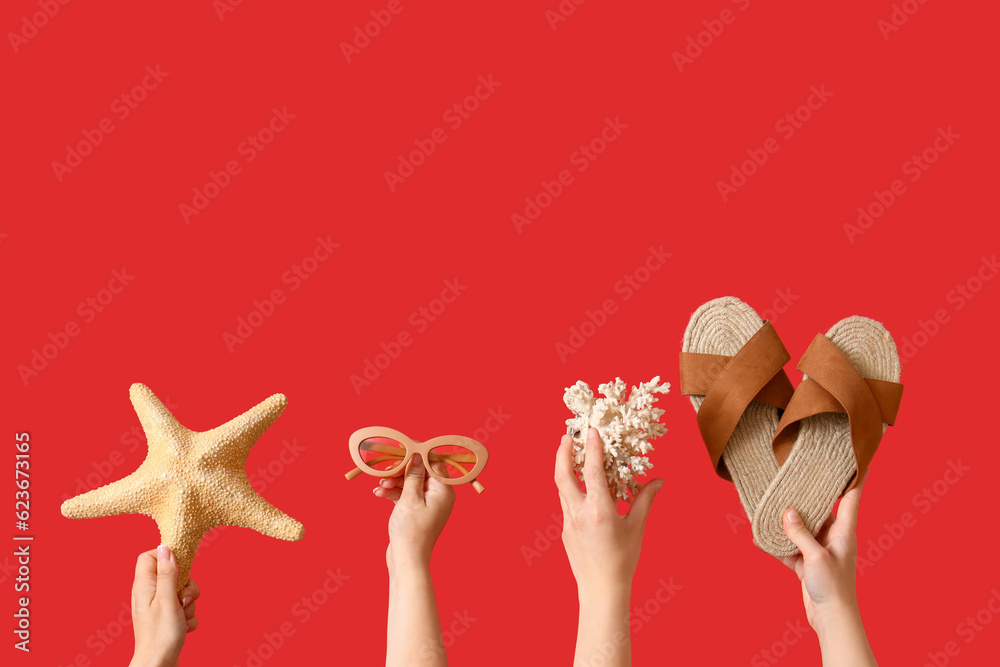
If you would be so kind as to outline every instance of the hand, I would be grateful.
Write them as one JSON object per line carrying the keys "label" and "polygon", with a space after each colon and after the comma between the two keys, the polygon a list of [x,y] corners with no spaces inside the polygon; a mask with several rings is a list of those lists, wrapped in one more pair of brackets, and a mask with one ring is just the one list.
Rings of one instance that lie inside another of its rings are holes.
{"label": "hand", "polygon": [[868,472],[856,487],[842,497],[835,519],[828,519],[815,538],[805,527],[796,511],[788,508],[783,515],[783,526],[787,536],[799,549],[799,555],[784,558],[782,562],[795,571],[801,583],[803,599],[808,621],[819,637],[823,666],[828,667],[856,667],[877,665],[862,623],[856,595],[857,521],[861,492]]}
{"label": "hand", "polygon": [[[374,491],[376,496],[391,499],[395,505],[389,520],[388,527],[390,541],[386,557],[391,572],[397,563],[405,562],[429,568],[432,550],[450,515],[455,501],[455,491],[451,485],[444,484],[427,473],[421,454],[413,454],[404,476],[385,478]],[[447,476],[444,465],[438,462],[435,472]]]}
{"label": "hand", "polygon": [[572,439],[567,435],[563,435],[557,454],[555,478],[564,517],[562,539],[581,594],[611,586],[620,590],[622,586],[629,588],[638,563],[645,522],[656,493],[663,487],[663,480],[658,478],[651,480],[637,494],[628,513],[623,516],[617,513],[617,501],[611,496],[604,469],[603,443],[596,428],[589,428],[585,449],[586,453],[583,475],[587,492],[581,490],[572,462]]}
{"label": "hand", "polygon": [[141,553],[137,561],[131,603],[135,641],[135,651],[130,667],[172,667],[176,665],[187,633],[196,630],[198,623],[195,613],[195,601],[200,595],[200,590],[194,580],[190,580],[180,594],[176,593],[178,570],[176,559],[168,547],[161,545],[156,549]]}
{"label": "hand", "polygon": [[796,510],[789,508],[783,514],[783,527],[787,536],[799,550],[799,554],[783,558],[782,562],[796,573],[802,585],[803,600],[808,620],[811,626],[818,631],[825,618],[833,613],[859,613],[856,594],[857,520],[861,493],[865,481],[863,478],[856,487],[842,497],[835,520],[832,515],[824,524],[815,537],[807,530]]}

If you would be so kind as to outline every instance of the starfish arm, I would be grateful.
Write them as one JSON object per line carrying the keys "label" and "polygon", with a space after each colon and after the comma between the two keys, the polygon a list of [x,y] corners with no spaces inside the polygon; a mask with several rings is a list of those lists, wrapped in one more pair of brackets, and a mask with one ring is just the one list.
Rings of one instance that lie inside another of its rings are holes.
{"label": "starfish arm", "polygon": [[182,590],[189,580],[191,567],[201,539],[215,525],[198,509],[197,494],[183,487],[175,486],[168,490],[154,517],[160,531],[160,543],[169,547],[174,554],[178,564],[178,574],[177,591]]}
{"label": "starfish arm", "polygon": [[246,480],[230,488],[231,501],[220,508],[220,524],[250,528],[265,535],[279,539],[294,541],[300,540],[304,533],[303,524],[282,512],[257,493]]}
{"label": "starfish arm", "polygon": [[130,386],[130,399],[148,440],[151,441],[151,434],[171,434],[179,441],[185,440],[184,436],[191,432],[179,423],[164,405],[146,385],[140,383],[136,383]]}
{"label": "starfish arm", "polygon": [[128,514],[150,514],[149,496],[150,492],[145,475],[140,473],[141,468],[129,476],[67,500],[61,505],[61,513],[68,518],[90,518]]}
{"label": "starfish arm", "polygon": [[287,405],[286,397],[282,394],[274,394],[246,412],[224,424],[209,431],[197,435],[201,444],[198,455],[205,458],[214,458],[208,455],[217,454],[222,455],[226,458],[239,458],[241,467],[254,444],[282,413]]}

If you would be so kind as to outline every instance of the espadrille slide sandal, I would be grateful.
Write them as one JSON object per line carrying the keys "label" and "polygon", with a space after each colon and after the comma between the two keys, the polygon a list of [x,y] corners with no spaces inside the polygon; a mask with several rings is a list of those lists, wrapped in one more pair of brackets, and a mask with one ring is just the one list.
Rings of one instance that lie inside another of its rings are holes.
{"label": "espadrille slide sandal", "polygon": [[704,304],[693,314],[685,332],[680,359],[680,381],[682,395],[688,395],[697,414],[697,423],[714,468],[719,476],[734,483],[747,516],[752,519],[759,501],[779,470],[772,448],[772,439],[778,427],[780,412],[793,396],[793,386],[782,368],[790,356],[770,323],[765,321],[748,305],[735,297],[723,297]]}
{"label": "espadrille slide sandal", "polygon": [[887,426],[894,423],[902,395],[899,357],[893,338],[880,322],[854,315],[837,323],[824,335],[817,335],[796,367],[805,374],[782,417],[773,443],[776,460],[781,467],[759,504],[752,522],[754,541],[761,549],[777,557],[793,555],[799,550],[787,539],[782,527],[782,513],[789,507],[795,508],[810,531],[815,535],[829,516],[837,499],[855,486],[868,467]]}

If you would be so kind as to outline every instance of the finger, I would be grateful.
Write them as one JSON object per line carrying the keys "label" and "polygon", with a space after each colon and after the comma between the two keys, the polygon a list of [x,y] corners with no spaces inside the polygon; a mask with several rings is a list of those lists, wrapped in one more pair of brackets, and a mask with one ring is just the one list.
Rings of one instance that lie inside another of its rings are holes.
{"label": "finger", "polygon": [[804,560],[809,561],[816,559],[827,553],[826,549],[820,544],[806,527],[796,509],[787,509],[783,514],[783,527],[787,537],[799,550]]}
{"label": "finger", "polygon": [[428,506],[438,508],[445,512],[446,516],[450,516],[451,509],[454,505],[456,495],[454,486],[446,484],[430,476],[427,483],[428,487],[425,493],[425,501]]}
{"label": "finger", "polygon": [[599,492],[603,495],[609,495],[607,479],[604,469],[603,441],[596,428],[591,427],[588,432],[585,449],[584,476],[587,494]]}
{"label": "finger", "polygon": [[838,510],[835,524],[836,528],[836,533],[840,536],[845,537],[856,534],[858,515],[861,495],[866,478],[868,474],[867,470],[855,487],[841,498]]}
{"label": "finger", "polygon": [[136,563],[135,576],[132,591],[133,601],[138,606],[149,606],[156,595],[156,578],[157,572],[156,549],[140,553]]}
{"label": "finger", "polygon": [[374,489],[374,496],[381,498],[385,498],[394,502],[394,503],[398,501],[403,493],[403,489],[398,487],[386,490],[381,488]]}
{"label": "finger", "polygon": [[183,610],[185,615],[185,619],[192,619],[195,615],[195,611],[196,603],[193,602],[188,605],[184,606]]}
{"label": "finger", "polygon": [[402,486],[403,477],[389,477],[380,479],[379,485],[382,489],[386,490]]}
{"label": "finger", "polygon": [[626,517],[626,521],[631,524],[637,524],[643,527],[656,495],[664,485],[664,481],[660,478],[656,478],[646,483],[635,496],[631,507]]}
{"label": "finger", "polygon": [[815,538],[821,545],[826,546],[829,544],[830,533],[831,529],[835,522],[835,517],[831,514],[824,522],[815,536]]}
{"label": "finger", "polygon": [[801,554],[794,554],[796,555],[782,557],[781,561],[785,566],[794,571],[796,571],[796,566],[798,562],[802,560]]}
{"label": "finger", "polygon": [[555,475],[554,479],[561,498],[577,502],[583,499],[583,493],[579,486],[579,482],[573,469],[572,452],[573,443],[570,435],[563,435],[558,448],[556,456]]}
{"label": "finger", "polygon": [[406,477],[408,482],[403,488],[401,497],[413,501],[423,502],[425,470],[422,458],[419,453],[414,453],[406,470]]}
{"label": "finger", "polygon": [[196,582],[190,578],[188,583],[178,596],[181,601],[181,606],[183,607],[196,600],[200,597],[200,589]]}
{"label": "finger", "polygon": [[198,625],[198,621],[197,617],[193,617],[186,620],[186,632],[192,632],[197,629]]}
{"label": "finger", "polygon": [[162,599],[165,604],[173,603],[179,605],[176,593],[178,574],[178,568],[176,560],[171,550],[166,545],[158,545],[156,552],[156,599]]}

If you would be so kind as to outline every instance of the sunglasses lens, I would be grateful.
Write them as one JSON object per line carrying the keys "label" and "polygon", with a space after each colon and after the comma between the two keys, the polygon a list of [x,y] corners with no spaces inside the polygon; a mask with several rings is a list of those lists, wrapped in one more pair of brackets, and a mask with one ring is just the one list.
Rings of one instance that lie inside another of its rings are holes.
{"label": "sunglasses lens", "polygon": [[471,450],[459,445],[440,445],[430,450],[430,460],[431,466],[440,476],[455,479],[465,477],[471,473],[477,462],[477,455]]}
{"label": "sunglasses lens", "polygon": [[406,455],[406,449],[404,445],[390,438],[384,437],[375,437],[362,440],[359,444],[359,451],[362,461],[370,468],[377,471],[388,471],[393,470],[401,464]]}

